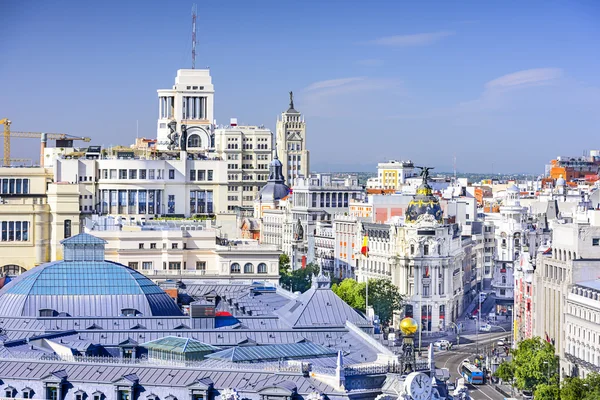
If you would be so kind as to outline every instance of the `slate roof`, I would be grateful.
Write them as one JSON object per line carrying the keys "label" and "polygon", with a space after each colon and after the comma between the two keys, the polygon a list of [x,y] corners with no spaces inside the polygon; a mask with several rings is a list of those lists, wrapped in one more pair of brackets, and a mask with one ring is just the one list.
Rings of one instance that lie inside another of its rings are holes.
{"label": "slate roof", "polygon": [[[20,275],[0,290],[0,316],[39,316],[39,310],[46,309],[67,313],[71,316],[119,316],[122,309],[133,308],[145,315],[170,316],[182,316],[181,311],[170,297],[147,277],[123,265],[107,261],[76,261],[70,262],[58,261],[36,267]],[[79,235],[69,239],[76,239]]]}
{"label": "slate roof", "polygon": [[259,372],[241,369],[225,371],[219,371],[168,366],[145,367],[113,364],[103,364],[67,363],[52,361],[41,361],[3,360],[0,364],[0,375],[5,379],[25,381],[32,380],[39,380],[53,373],[59,372],[66,375],[70,383],[89,382],[93,378],[93,382],[111,384],[129,374],[135,374],[138,379],[138,383],[146,388],[161,387],[186,387],[202,379],[209,377],[214,383],[214,388],[235,388],[239,391],[254,391],[282,381],[287,381],[296,385],[298,393],[307,394],[316,390],[322,393],[340,394],[334,388],[313,378],[303,376],[299,374],[274,374],[270,372]]}
{"label": "slate roof", "polygon": [[280,318],[283,324],[296,329],[301,328],[319,328],[344,327],[347,320],[360,327],[364,327],[371,326],[370,322],[361,314],[349,306],[332,291],[328,288],[317,288],[313,283],[313,287],[275,312]]}

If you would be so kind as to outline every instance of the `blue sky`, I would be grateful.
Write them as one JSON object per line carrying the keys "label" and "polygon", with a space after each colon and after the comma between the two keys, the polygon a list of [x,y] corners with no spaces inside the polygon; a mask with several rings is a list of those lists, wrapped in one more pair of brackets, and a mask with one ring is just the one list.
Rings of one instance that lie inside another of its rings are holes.
{"label": "blue sky", "polygon": [[[198,2],[198,67],[210,66],[216,93],[215,115],[220,124],[236,116],[240,123],[264,125],[274,129],[277,115],[287,107],[289,90],[296,92],[296,108],[305,114],[308,125],[308,146],[311,153],[311,169],[326,171],[373,171],[376,162],[391,159],[408,159],[444,170],[451,169],[454,155],[459,172],[543,172],[543,164],[558,155],[581,155],[585,149],[599,148],[600,104],[600,2],[588,1],[335,1],[206,1]],[[3,21],[0,25],[0,115],[12,119],[14,130],[50,131],[91,136],[95,144],[132,144],[138,120],[140,136],[154,137],[158,105],[156,90],[172,86],[177,69],[191,67],[191,1],[104,1],[100,2],[8,0],[0,5]],[[35,140],[13,140],[13,157],[35,157]]]}

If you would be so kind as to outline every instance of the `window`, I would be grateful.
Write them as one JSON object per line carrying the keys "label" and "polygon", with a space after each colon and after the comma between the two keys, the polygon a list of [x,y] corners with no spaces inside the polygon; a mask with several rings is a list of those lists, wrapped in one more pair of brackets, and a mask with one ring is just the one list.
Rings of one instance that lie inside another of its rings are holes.
{"label": "window", "polygon": [[198,170],[198,179],[196,180],[202,181],[206,180],[205,175],[206,177],[206,171],[204,170]]}
{"label": "window", "polygon": [[246,263],[244,266],[244,273],[254,273],[254,267],[252,263]]}
{"label": "window", "polygon": [[423,252],[424,255],[428,255],[429,253],[429,245],[424,245]]}
{"label": "window", "polygon": [[178,243],[172,243],[172,249],[178,249]]}
{"label": "window", "polygon": [[241,271],[240,265],[237,263],[232,263],[230,267],[230,272],[233,274],[239,274]]}
{"label": "window", "polygon": [[54,317],[59,314],[54,310],[52,309],[40,309],[39,312],[39,316],[42,317]]}
{"label": "window", "polygon": [[150,261],[146,261],[142,263],[142,269],[145,270],[149,270],[153,269],[153,263]]}
{"label": "window", "polygon": [[147,173],[146,169],[140,169],[139,172],[139,179],[146,179],[147,175]]}
{"label": "window", "polygon": [[169,169],[169,179],[173,180],[174,178],[175,180],[175,170],[173,169]]}
{"label": "window", "polygon": [[264,263],[260,263],[259,265],[258,263],[257,272],[260,274],[266,274],[267,272],[267,265]]}
{"label": "window", "polygon": [[119,169],[119,179],[127,179],[127,170],[125,169]]}
{"label": "window", "polygon": [[169,262],[169,270],[180,270],[181,268],[181,263],[179,262]]}
{"label": "window", "polygon": [[592,241],[592,246],[600,246],[600,238],[593,238]]}
{"label": "window", "polygon": [[64,223],[64,230],[63,235],[65,239],[68,238],[70,238],[72,234],[71,227],[71,220],[65,220]]}
{"label": "window", "polygon": [[209,181],[213,181],[213,170],[208,170],[207,179]]}
{"label": "window", "polygon": [[196,170],[192,170],[194,169],[190,170],[190,176],[189,174],[190,178],[190,181],[195,181],[196,179]]}
{"label": "window", "polygon": [[150,249],[156,249],[156,243],[150,243]]}
{"label": "window", "polygon": [[411,244],[410,247],[410,254],[413,255],[415,251],[415,247],[414,244]]}
{"label": "window", "polygon": [[148,179],[155,179],[155,170],[153,169],[149,169],[148,172]]}
{"label": "window", "polygon": [[139,243],[138,246],[139,249],[144,249],[144,243]]}
{"label": "window", "polygon": [[205,271],[206,269],[206,262],[204,261],[197,261],[196,264],[196,270]]}
{"label": "window", "polygon": [[139,312],[135,309],[131,308],[125,308],[121,310],[121,314],[124,316],[136,316],[138,313]]}
{"label": "window", "polygon": [[129,172],[129,179],[137,179],[137,169],[130,169]]}
{"label": "window", "polygon": [[138,270],[139,263],[137,262],[129,262],[128,265],[129,268],[136,270]]}

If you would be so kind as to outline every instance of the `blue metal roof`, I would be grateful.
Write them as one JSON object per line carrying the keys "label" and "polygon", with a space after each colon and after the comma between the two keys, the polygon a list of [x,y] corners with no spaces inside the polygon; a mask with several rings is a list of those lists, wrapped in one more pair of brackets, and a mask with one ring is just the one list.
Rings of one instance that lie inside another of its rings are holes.
{"label": "blue metal roof", "polygon": [[49,309],[67,313],[71,316],[119,316],[122,309],[132,308],[147,316],[176,316],[183,315],[172,299],[154,283],[143,275],[123,265],[107,261],[59,261],[37,267],[17,277],[0,291],[0,315],[17,316],[39,316],[39,309]]}
{"label": "blue metal roof", "polygon": [[295,343],[268,345],[246,346],[235,347],[204,356],[207,358],[219,359],[234,362],[263,361],[268,360],[272,360],[316,357],[333,356],[337,355],[337,350],[314,343],[308,342]]}

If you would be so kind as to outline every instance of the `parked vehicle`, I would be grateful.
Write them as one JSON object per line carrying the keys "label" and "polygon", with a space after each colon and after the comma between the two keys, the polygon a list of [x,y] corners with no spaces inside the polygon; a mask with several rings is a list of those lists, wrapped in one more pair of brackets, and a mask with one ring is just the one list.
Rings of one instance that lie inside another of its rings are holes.
{"label": "parked vehicle", "polygon": [[442,339],[433,343],[434,347],[441,349],[445,349],[449,348],[451,343],[448,340]]}
{"label": "parked vehicle", "polygon": [[490,332],[491,330],[491,325],[489,324],[484,325],[480,326],[480,331],[486,332]]}

